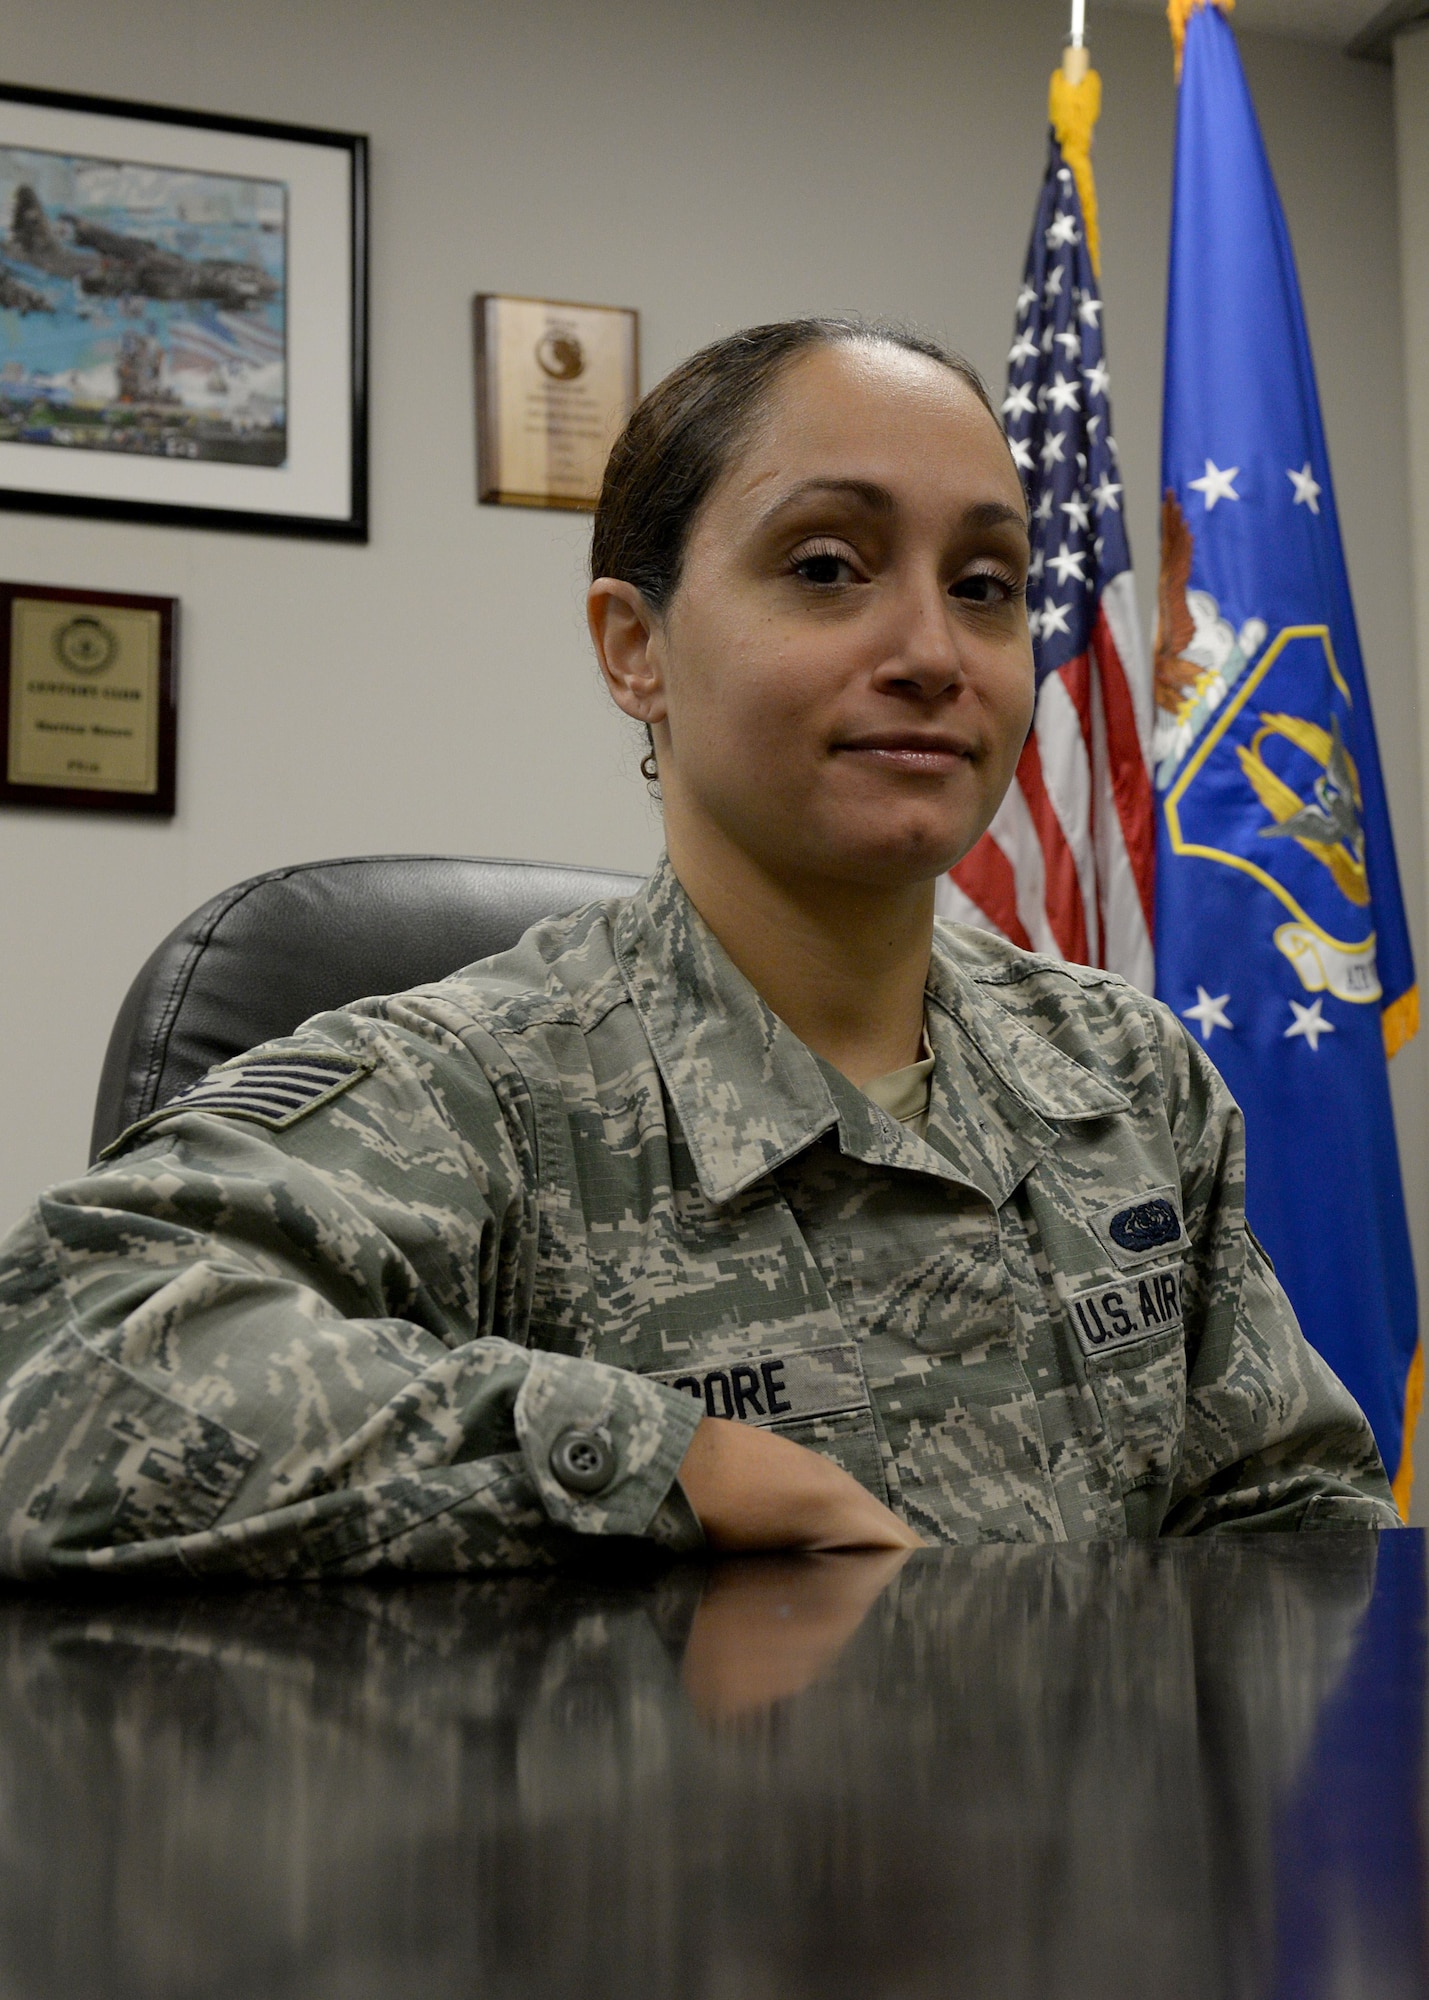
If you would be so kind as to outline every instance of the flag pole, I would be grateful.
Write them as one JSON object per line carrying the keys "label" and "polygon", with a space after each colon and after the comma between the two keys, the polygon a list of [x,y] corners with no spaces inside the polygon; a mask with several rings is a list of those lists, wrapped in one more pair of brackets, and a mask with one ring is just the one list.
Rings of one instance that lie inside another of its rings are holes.
{"label": "flag pole", "polygon": [[1089,69],[1089,54],[1085,42],[1086,0],[1071,0],[1071,21],[1069,38],[1063,52],[1061,72],[1069,85],[1075,87],[1083,81]]}

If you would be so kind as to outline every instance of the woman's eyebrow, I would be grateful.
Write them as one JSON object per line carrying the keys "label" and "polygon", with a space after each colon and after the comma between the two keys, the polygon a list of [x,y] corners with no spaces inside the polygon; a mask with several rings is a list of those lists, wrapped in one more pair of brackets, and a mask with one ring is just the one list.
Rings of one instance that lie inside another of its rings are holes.
{"label": "woman's eyebrow", "polygon": [[[896,512],[897,503],[890,490],[876,483],[859,479],[815,476],[800,482],[774,502],[759,520],[758,529],[762,531],[778,521],[781,516],[816,496],[839,498],[852,501],[874,515],[886,517]],[[973,504],[963,516],[962,527],[973,532],[1004,526],[1016,527],[1025,537],[1029,531],[1023,512],[1004,502],[990,500]]]}
{"label": "woman's eyebrow", "polygon": [[1011,525],[1028,535],[1028,524],[1025,516],[1021,511],[1002,502],[988,501],[976,504],[968,509],[963,518],[963,525],[973,530]]}
{"label": "woman's eyebrow", "polygon": [[758,526],[761,530],[775,522],[780,516],[816,495],[836,497],[854,501],[868,511],[881,516],[891,515],[896,509],[895,498],[889,490],[873,482],[850,478],[813,477],[800,482],[774,502],[760,519]]}

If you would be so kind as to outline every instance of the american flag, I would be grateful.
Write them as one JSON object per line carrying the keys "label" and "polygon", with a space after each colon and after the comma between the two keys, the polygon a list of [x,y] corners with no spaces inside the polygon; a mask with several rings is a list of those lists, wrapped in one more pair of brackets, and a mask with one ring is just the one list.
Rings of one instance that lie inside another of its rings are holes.
{"label": "american flag", "polygon": [[1148,993],[1153,989],[1152,902],[1155,840],[1147,756],[1152,716],[1151,674],[1137,615],[1101,329],[1102,307],[1074,177],[1054,136],[1028,251],[1003,411],[1007,435],[1027,491],[1033,526],[1028,599],[1038,689],[1034,724],[1008,795],[980,843],[938,884],[939,915],[999,931],[1021,947],[1118,971]]}

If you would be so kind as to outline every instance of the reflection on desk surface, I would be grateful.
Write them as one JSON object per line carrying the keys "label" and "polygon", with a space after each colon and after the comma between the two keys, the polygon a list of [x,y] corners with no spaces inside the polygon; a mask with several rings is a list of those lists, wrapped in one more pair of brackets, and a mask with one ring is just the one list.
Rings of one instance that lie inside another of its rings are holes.
{"label": "reflection on desk surface", "polygon": [[8,1596],[0,1606],[0,1993],[40,2000],[229,2000],[692,1996],[692,2000],[1181,1996],[1401,1996],[1426,1990],[1422,1820],[1425,1586],[1423,1537],[1410,1532],[974,1550],[784,1561],[559,1577],[72,1599]]}

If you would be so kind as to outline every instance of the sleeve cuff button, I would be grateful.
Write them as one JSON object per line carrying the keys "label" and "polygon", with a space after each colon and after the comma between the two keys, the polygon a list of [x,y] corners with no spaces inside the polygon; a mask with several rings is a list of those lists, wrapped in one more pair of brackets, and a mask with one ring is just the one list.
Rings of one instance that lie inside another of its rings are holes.
{"label": "sleeve cuff button", "polygon": [[552,1472],[561,1485],[571,1492],[584,1494],[600,1492],[609,1485],[615,1470],[615,1455],[609,1443],[597,1433],[579,1428],[569,1428],[561,1433],[552,1445],[549,1462]]}

